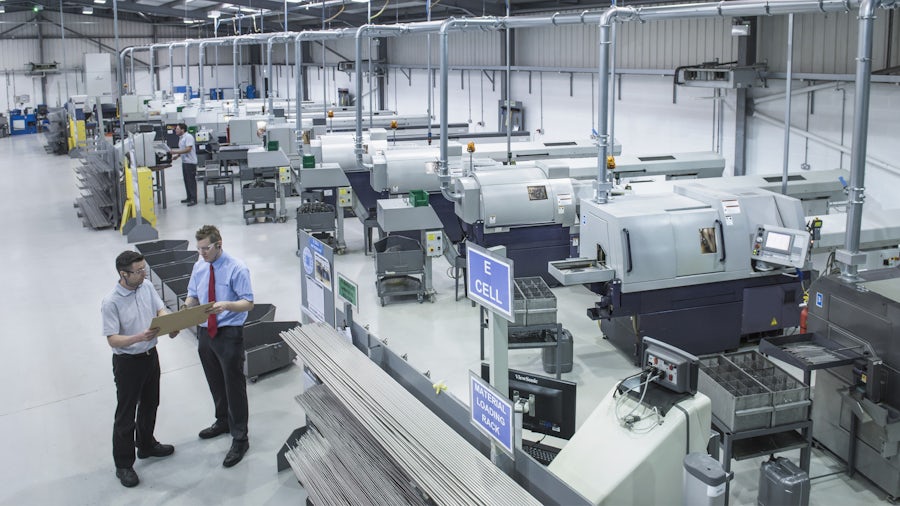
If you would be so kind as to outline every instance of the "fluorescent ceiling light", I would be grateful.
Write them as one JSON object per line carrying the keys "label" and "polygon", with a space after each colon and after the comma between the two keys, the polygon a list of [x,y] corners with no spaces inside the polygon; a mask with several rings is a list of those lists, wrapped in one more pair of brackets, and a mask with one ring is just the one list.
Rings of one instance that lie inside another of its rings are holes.
{"label": "fluorescent ceiling light", "polygon": [[184,18],[186,19],[183,19],[184,24],[192,24],[196,21],[192,19]]}
{"label": "fluorescent ceiling light", "polygon": [[106,0],[94,0],[94,3],[102,5],[106,3]]}
{"label": "fluorescent ceiling light", "polygon": [[0,5],[0,13],[5,13],[5,7],[2,5]]}
{"label": "fluorescent ceiling light", "polygon": [[207,18],[217,19],[221,16],[221,12],[217,10],[212,10],[207,13]]}
{"label": "fluorescent ceiling light", "polygon": [[369,0],[351,0],[352,2],[357,3],[369,3]]}
{"label": "fluorescent ceiling light", "polygon": [[93,7],[85,6],[84,6],[82,10],[82,14],[87,15],[92,15],[93,13]]}

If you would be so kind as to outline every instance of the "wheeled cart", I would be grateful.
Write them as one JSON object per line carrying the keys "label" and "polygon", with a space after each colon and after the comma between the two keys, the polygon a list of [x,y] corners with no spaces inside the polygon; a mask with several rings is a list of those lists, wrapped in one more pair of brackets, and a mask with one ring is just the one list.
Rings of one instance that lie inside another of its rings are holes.
{"label": "wheeled cart", "polygon": [[415,295],[418,301],[423,302],[426,295],[424,279],[425,271],[425,254],[420,242],[405,236],[391,235],[380,240],[375,243],[376,286],[381,305],[385,305],[387,299]]}

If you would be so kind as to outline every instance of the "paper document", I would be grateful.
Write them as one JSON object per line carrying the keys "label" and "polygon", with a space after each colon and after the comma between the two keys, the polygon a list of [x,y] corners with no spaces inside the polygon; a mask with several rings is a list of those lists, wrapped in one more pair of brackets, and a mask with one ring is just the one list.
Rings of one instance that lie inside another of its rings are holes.
{"label": "paper document", "polygon": [[215,303],[207,303],[153,318],[149,328],[159,328],[158,335],[164,335],[190,327],[195,326],[203,322],[207,321],[209,314],[205,313]]}

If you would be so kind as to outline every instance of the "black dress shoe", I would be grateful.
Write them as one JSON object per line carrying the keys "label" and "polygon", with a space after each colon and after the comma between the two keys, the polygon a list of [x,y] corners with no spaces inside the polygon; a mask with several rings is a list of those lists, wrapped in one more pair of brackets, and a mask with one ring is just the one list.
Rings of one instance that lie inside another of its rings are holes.
{"label": "black dress shoe", "polygon": [[197,205],[197,202],[195,201],[189,201],[186,205],[189,207]]}
{"label": "black dress shoe", "polygon": [[202,439],[210,439],[229,432],[229,427],[225,424],[217,422],[209,427],[204,429],[199,432],[199,437]]}
{"label": "black dress shoe", "polygon": [[154,446],[148,449],[138,449],[137,454],[138,458],[143,459],[150,457],[164,457],[174,454],[174,445],[164,444],[157,442]]}
{"label": "black dress shoe", "polygon": [[130,468],[116,468],[116,476],[120,481],[122,485],[129,488],[137,486],[139,483],[139,479],[136,473],[133,468],[129,467]]}
{"label": "black dress shoe", "polygon": [[184,204],[190,202],[191,200],[192,199],[183,199],[179,202]]}
{"label": "black dress shoe", "polygon": [[233,441],[231,447],[227,453],[223,463],[223,467],[229,468],[235,465],[241,461],[244,455],[249,449],[249,441]]}

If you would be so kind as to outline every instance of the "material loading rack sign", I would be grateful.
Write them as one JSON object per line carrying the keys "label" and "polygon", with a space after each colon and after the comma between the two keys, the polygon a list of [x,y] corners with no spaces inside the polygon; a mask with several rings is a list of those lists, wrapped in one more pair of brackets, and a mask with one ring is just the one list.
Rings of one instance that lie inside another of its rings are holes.
{"label": "material loading rack sign", "polygon": [[514,432],[513,428],[514,422],[514,416],[513,405],[511,401],[470,370],[469,378],[470,396],[470,412],[471,422],[483,433],[492,439],[511,456],[513,456]]}
{"label": "material loading rack sign", "polygon": [[466,250],[468,298],[492,310],[510,321],[515,321],[513,310],[513,264],[512,260],[496,256],[489,251],[471,243],[467,243]]}

